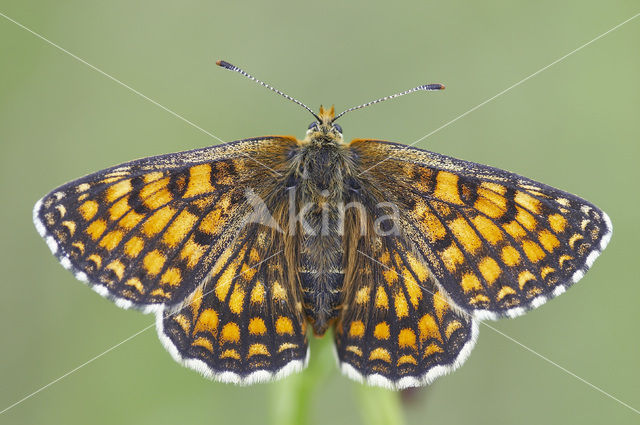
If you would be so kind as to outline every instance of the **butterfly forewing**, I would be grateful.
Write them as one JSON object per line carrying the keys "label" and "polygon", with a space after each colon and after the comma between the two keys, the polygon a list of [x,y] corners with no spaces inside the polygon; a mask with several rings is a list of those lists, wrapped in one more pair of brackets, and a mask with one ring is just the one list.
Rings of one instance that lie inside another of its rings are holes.
{"label": "butterfly forewing", "polygon": [[60,187],[39,201],[34,210],[34,220],[38,229],[62,264],[73,270],[78,278],[91,284],[97,292],[114,299],[123,307],[151,308],[155,305],[180,303],[206,278],[213,263],[225,247],[235,236],[246,213],[244,187],[267,183],[271,172],[261,169],[256,173],[254,157],[260,157],[276,168],[283,165],[287,146],[291,144],[291,139],[265,138],[235,142],[227,145],[143,159],[123,164],[88,176]]}
{"label": "butterfly forewing", "polygon": [[393,143],[369,140],[355,140],[350,145],[361,160],[362,177],[399,205],[402,212],[402,229],[420,256],[420,260],[436,278],[438,283],[453,303],[480,318],[496,318],[500,316],[516,316],[543,303],[549,298],[557,295],[581,278],[608,242],[611,234],[611,224],[606,214],[595,206],[576,196],[505,171]]}

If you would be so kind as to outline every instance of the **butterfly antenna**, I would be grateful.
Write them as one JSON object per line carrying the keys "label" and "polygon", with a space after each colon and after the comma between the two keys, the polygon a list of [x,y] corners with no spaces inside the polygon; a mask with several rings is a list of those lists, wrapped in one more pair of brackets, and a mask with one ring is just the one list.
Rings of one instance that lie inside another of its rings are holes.
{"label": "butterfly antenna", "polygon": [[347,113],[359,109],[364,108],[377,103],[398,97],[418,91],[427,91],[444,90],[445,86],[441,84],[426,84],[398,93],[380,98],[348,109],[342,112],[335,117],[332,121],[333,123],[342,116]]}
{"label": "butterfly antenna", "polygon": [[240,68],[223,60],[219,60],[215,62],[219,66],[229,70],[237,72],[251,80],[258,83],[263,86],[276,93],[297,104],[301,106],[311,113],[315,117],[318,122],[322,122],[322,121],[315,112],[303,103],[266,83],[254,77],[246,72]]}

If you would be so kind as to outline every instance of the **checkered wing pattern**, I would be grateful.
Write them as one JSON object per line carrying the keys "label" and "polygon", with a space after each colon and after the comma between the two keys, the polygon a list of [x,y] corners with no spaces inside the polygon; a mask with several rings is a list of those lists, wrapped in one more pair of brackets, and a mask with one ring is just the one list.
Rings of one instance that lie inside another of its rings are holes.
{"label": "checkered wing pattern", "polygon": [[247,384],[264,381],[300,370],[306,365],[307,354],[306,327],[302,314],[298,295],[287,279],[287,268],[279,233],[255,224],[245,226],[236,242],[224,250],[213,266],[210,280],[195,291],[183,307],[176,311],[166,310],[162,315],[158,315],[158,332],[164,344],[177,360],[220,381]]}
{"label": "checkered wing pattern", "polygon": [[448,298],[461,309],[480,319],[517,316],[564,292],[567,287],[580,280],[610,239],[612,227],[607,215],[592,204],[576,196],[505,171],[393,143],[370,140],[354,140],[350,145],[359,159],[365,179],[399,207],[402,212],[403,230]]}
{"label": "checkered wing pattern", "polygon": [[342,312],[335,330],[336,345],[342,371],[349,377],[375,385],[395,389],[399,389],[429,384],[439,376],[455,369],[463,363],[473,348],[478,331],[477,324],[469,315],[454,310],[444,293],[438,288],[432,275],[417,254],[413,254],[406,238],[402,237],[362,238],[357,247],[357,254],[347,270],[348,283],[350,290],[346,292]]}
{"label": "checkered wing pattern", "polygon": [[241,141],[213,147],[137,160],[95,173],[57,188],[37,203],[34,209],[34,223],[62,265],[99,293],[125,308],[136,308],[157,313],[160,336],[174,356],[204,373],[217,379],[237,381],[256,380],[294,370],[305,360],[306,348],[300,315],[293,310],[289,288],[282,280],[271,280],[271,266],[257,264],[265,259],[271,246],[255,226],[247,226],[246,222],[252,210],[245,193],[247,189],[262,190],[262,196],[278,187],[280,172],[285,168],[289,152],[298,142],[293,138],[275,136]]}
{"label": "checkered wing pattern", "polygon": [[[293,140],[269,138],[243,141],[191,151],[148,158],[127,163],[95,173],[57,188],[37,203],[34,210],[34,220],[37,228],[64,267],[73,271],[77,278],[90,284],[97,292],[114,300],[121,306],[152,310],[159,305],[179,304],[205,279],[214,261],[235,236],[246,212],[245,197],[240,186],[255,186],[258,179],[269,180],[268,169],[255,170],[254,158],[266,156],[260,151],[284,152]],[[273,167],[284,166],[271,160]]]}

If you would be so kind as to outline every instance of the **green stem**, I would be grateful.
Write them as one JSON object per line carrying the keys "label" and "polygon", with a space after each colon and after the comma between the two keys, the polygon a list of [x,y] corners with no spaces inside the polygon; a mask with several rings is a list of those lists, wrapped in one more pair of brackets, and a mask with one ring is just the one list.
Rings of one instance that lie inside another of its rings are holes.
{"label": "green stem", "polygon": [[[310,344],[311,352],[309,366],[303,373],[295,374],[270,385],[270,395],[272,400],[270,415],[270,423],[274,425],[304,425],[309,424],[314,396],[316,389],[320,388],[329,375],[335,372],[336,365],[333,353],[333,337],[329,331],[323,338],[311,338]],[[355,383],[356,394],[359,404],[359,409],[365,425],[401,425],[405,423],[404,416],[399,393],[384,389]],[[344,384],[347,385],[347,377]]]}
{"label": "green stem", "polygon": [[311,404],[315,390],[319,388],[335,367],[332,350],[332,336],[328,332],[324,337],[310,340],[311,353],[309,366],[303,373],[295,374],[283,380],[271,384],[270,393],[272,398],[270,423],[274,425],[304,425],[309,423]]}
{"label": "green stem", "polygon": [[370,425],[401,425],[405,423],[404,415],[400,398],[401,393],[381,388],[358,384],[357,387],[357,397],[359,401],[361,414],[365,424]]}

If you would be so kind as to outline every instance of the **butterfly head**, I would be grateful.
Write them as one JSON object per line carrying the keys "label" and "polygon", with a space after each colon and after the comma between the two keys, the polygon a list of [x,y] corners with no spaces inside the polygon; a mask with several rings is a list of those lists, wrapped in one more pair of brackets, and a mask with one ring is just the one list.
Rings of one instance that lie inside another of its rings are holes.
{"label": "butterfly head", "polygon": [[342,130],[341,126],[335,123],[335,109],[333,105],[330,109],[326,109],[321,105],[318,114],[316,115],[317,121],[312,122],[309,126],[306,134],[308,139],[315,140],[326,140],[341,143],[343,142]]}

